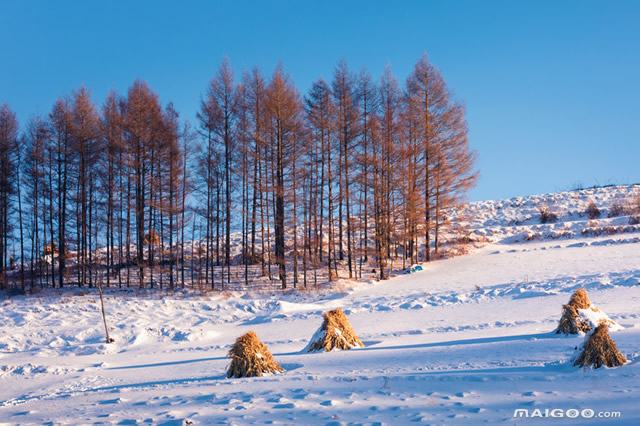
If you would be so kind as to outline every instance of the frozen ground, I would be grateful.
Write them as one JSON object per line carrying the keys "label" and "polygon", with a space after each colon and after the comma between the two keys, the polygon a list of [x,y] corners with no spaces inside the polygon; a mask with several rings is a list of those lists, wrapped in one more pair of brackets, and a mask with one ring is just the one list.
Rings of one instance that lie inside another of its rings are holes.
{"label": "frozen ground", "polygon": [[[486,236],[490,243],[470,255],[426,264],[423,271],[382,282],[338,282],[333,291],[286,293],[212,293],[206,296],[121,293],[110,293],[105,297],[114,344],[103,344],[104,332],[97,294],[80,295],[77,289],[0,299],[0,423],[124,424],[147,423],[191,424],[234,423],[334,424],[477,423],[552,423],[558,419],[513,418],[515,409],[537,410],[594,410],[595,418],[560,419],[559,423],[591,423],[640,424],[640,366],[640,232],[632,227],[613,232],[612,226],[628,227],[629,217],[607,218],[606,207],[619,193],[615,187],[585,194],[567,193],[519,199],[515,208],[513,200],[475,203],[474,233]],[[583,337],[562,337],[551,334],[571,293],[580,287],[586,288],[593,303],[625,328],[610,334],[630,363],[617,369],[582,370],[572,366],[570,360]],[[227,351],[236,338],[248,330],[255,330],[287,372],[278,375],[248,379],[226,379]],[[366,348],[340,352],[307,354],[301,352],[322,321],[322,312],[339,306],[343,308]],[[536,223],[537,204],[545,197],[555,197],[560,222],[543,227]],[[600,196],[604,215],[594,223],[579,215],[586,199]],[[620,418],[596,418],[602,412],[620,412]],[[601,234],[581,232],[585,228],[609,229]],[[572,232],[561,236],[553,233],[556,226]],[[521,239],[532,232],[539,236]]]}

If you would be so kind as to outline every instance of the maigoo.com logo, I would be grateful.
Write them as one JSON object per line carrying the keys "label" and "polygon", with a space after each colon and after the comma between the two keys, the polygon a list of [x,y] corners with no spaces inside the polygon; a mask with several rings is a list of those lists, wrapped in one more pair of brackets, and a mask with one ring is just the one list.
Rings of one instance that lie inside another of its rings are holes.
{"label": "maigoo.com logo", "polygon": [[513,418],[573,418],[571,419],[580,418],[621,418],[621,412],[609,411],[602,411],[597,413],[593,410],[588,408],[580,410],[576,409],[569,409],[567,410],[555,408],[556,409],[535,409],[531,410],[527,409],[515,409]]}

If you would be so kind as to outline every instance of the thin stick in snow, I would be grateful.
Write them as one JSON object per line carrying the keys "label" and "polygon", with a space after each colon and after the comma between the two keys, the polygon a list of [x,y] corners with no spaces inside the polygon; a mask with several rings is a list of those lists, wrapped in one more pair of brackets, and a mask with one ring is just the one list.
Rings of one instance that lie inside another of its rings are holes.
{"label": "thin stick in snow", "polygon": [[103,319],[105,327],[106,337],[106,344],[115,342],[115,340],[109,336],[109,332],[106,318],[104,302],[103,298],[102,285],[102,281],[98,279],[99,296],[100,294],[101,307]]}

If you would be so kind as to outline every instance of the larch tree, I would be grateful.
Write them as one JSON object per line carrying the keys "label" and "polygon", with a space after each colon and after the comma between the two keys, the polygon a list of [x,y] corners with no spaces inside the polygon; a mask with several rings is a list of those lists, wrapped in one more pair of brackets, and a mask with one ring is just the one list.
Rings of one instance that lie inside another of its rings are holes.
{"label": "larch tree", "polygon": [[49,131],[51,135],[53,147],[52,148],[55,152],[56,164],[55,171],[56,181],[57,207],[56,211],[57,215],[56,219],[58,227],[58,287],[63,288],[66,276],[66,263],[68,255],[67,250],[68,243],[67,241],[68,207],[70,192],[70,154],[71,132],[71,111],[69,99],[63,98],[59,98],[55,102],[49,115]]}
{"label": "larch tree", "polygon": [[[117,173],[120,167],[119,163],[124,140],[122,115],[121,110],[122,101],[115,91],[109,93],[103,105],[102,110],[101,132],[105,153],[101,158],[102,162],[101,169],[105,172],[101,174],[103,181],[103,187],[106,191],[107,200],[105,221],[106,227],[106,282],[109,287],[114,263],[115,235],[115,218],[116,214],[119,188],[117,184]],[[122,287],[122,282],[119,278],[119,286]]]}
{"label": "larch tree", "polygon": [[49,130],[47,124],[40,115],[31,117],[27,124],[25,142],[25,152],[23,164],[26,193],[25,200],[30,208],[29,232],[31,237],[30,274],[31,286],[33,287],[37,281],[43,286],[44,263],[41,261],[43,253],[42,243],[46,236],[43,225],[45,209],[43,205],[45,190],[45,168],[46,160],[45,151],[49,136]]}
{"label": "larch tree", "polygon": [[256,260],[256,240],[258,219],[260,224],[260,259],[262,276],[266,275],[265,253],[267,246],[265,235],[265,223],[264,170],[263,151],[265,143],[266,115],[265,109],[266,101],[266,84],[262,75],[258,68],[253,68],[248,80],[245,84],[248,100],[248,118],[251,135],[252,150],[251,154],[253,165],[252,175],[251,220],[251,259]]}
{"label": "larch tree", "polygon": [[[398,149],[402,131],[401,112],[401,91],[389,65],[386,65],[379,87],[380,99],[380,141],[382,145],[380,173],[378,177],[382,183],[381,202],[383,203],[381,212],[382,216],[381,220],[385,222],[382,227],[382,246],[386,257],[391,258],[392,252],[393,235],[395,230],[395,208],[396,180],[399,176],[396,172]],[[384,277],[389,276],[386,271]],[[381,279],[384,276],[381,270]]]}
{"label": "larch tree", "polygon": [[[182,147],[182,176],[180,181],[181,189],[179,193],[180,201],[180,208],[179,212],[180,216],[179,224],[180,230],[180,276],[182,288],[186,287],[185,272],[186,268],[185,261],[185,242],[187,227],[187,211],[191,210],[187,204],[187,199],[193,190],[193,176],[189,171],[191,163],[191,158],[194,151],[194,146],[197,136],[196,132],[192,130],[191,125],[189,121],[184,121],[183,128],[181,135]],[[189,213],[193,221],[193,214]]]}
{"label": "larch tree", "polygon": [[[0,289],[7,287],[6,271],[9,260],[9,237],[11,234],[11,212],[14,207],[14,198],[16,194],[18,182],[16,180],[19,155],[19,124],[16,115],[10,108],[8,104],[4,103],[0,106]],[[23,258],[20,262],[24,262]]]}
{"label": "larch tree", "polygon": [[[305,102],[305,107],[310,136],[312,143],[315,147],[314,151],[315,155],[314,162],[316,166],[316,175],[314,187],[316,192],[316,213],[314,213],[314,239],[316,263],[322,263],[325,229],[327,233],[327,266],[328,280],[332,281],[334,277],[335,262],[334,207],[334,198],[332,165],[333,159],[332,154],[334,150],[332,142],[335,124],[333,120],[334,114],[334,107],[331,100],[331,91],[329,86],[322,78],[313,83]],[[326,217],[326,226],[324,221]]]}
{"label": "larch tree", "polygon": [[438,254],[442,229],[447,225],[456,225],[449,222],[445,213],[454,209],[460,210],[465,202],[468,190],[475,185],[479,174],[475,169],[475,163],[476,153],[469,148],[467,135],[468,129],[464,116],[465,112],[462,104],[455,102],[448,102],[447,108],[439,119],[434,138],[436,148],[433,174],[435,190],[434,199],[435,208],[434,217],[434,253]]}
{"label": "larch tree", "polygon": [[454,99],[438,69],[429,62],[426,53],[417,62],[412,73],[407,80],[407,101],[413,110],[408,118],[422,155],[421,166],[424,170],[423,183],[425,254],[425,261],[431,260],[431,250],[432,232],[434,239],[434,249],[437,253],[443,211],[448,207],[452,207],[463,200],[469,188],[475,184],[478,175],[474,171],[474,162],[475,154],[468,148],[467,127],[464,117],[464,107]]}
{"label": "larch tree", "polygon": [[[123,118],[125,134],[125,146],[128,153],[128,181],[131,186],[134,197],[133,208],[135,220],[135,229],[137,252],[138,279],[140,288],[144,288],[144,273],[146,265],[144,257],[145,233],[145,219],[151,216],[152,211],[149,207],[149,198],[153,177],[151,169],[154,160],[153,155],[162,137],[160,125],[162,118],[162,112],[158,97],[144,81],[136,80],[128,92]],[[152,233],[149,229],[150,238]]]}
{"label": "larch tree", "polygon": [[[227,282],[230,282],[231,276],[230,268],[231,264],[231,232],[232,188],[233,170],[235,166],[233,162],[235,146],[234,133],[235,110],[234,103],[235,99],[234,92],[234,79],[233,72],[227,58],[225,58],[216,75],[211,81],[208,88],[206,97],[203,101],[199,115],[202,127],[207,131],[207,150],[210,163],[207,167],[212,167],[211,160],[216,151],[221,153],[224,164],[221,181],[224,195],[225,237],[224,254],[227,277]],[[221,278],[224,287],[224,271]],[[221,187],[216,184],[217,189]],[[209,175],[213,174],[209,170]]]}
{"label": "larch tree", "polygon": [[[339,236],[340,256],[341,260],[343,256],[343,221],[346,221],[346,231],[347,261],[349,278],[353,278],[353,252],[352,195],[350,186],[352,179],[353,169],[354,145],[360,131],[359,126],[360,111],[356,96],[356,78],[348,68],[346,61],[341,60],[335,69],[332,84],[332,94],[337,116],[336,121],[338,129],[336,133],[339,143],[339,169],[340,173],[339,180],[340,189],[339,194]],[[344,203],[345,215],[342,214]]]}
{"label": "larch tree", "polygon": [[443,81],[439,76],[438,71],[429,62],[425,53],[415,65],[413,73],[409,77],[407,81],[407,95],[414,110],[410,118],[415,137],[419,139],[423,156],[422,162],[423,174],[424,226],[425,250],[425,261],[431,261],[431,239],[434,209],[433,200],[435,194],[433,182],[433,171],[436,147],[434,141],[434,130],[436,126],[433,118],[439,113],[446,98],[442,85]]}
{"label": "larch tree", "polygon": [[285,179],[292,174],[291,168],[295,161],[293,145],[297,143],[296,132],[300,125],[301,113],[301,103],[297,92],[289,76],[285,74],[282,65],[278,65],[267,89],[267,103],[268,125],[272,163],[273,181],[274,211],[275,255],[276,262],[279,267],[279,278],[283,289],[287,288],[285,248]]}
{"label": "larch tree", "polygon": [[179,118],[173,104],[169,103],[164,112],[164,131],[165,163],[162,168],[167,170],[165,181],[165,186],[164,195],[161,195],[159,205],[162,211],[168,218],[169,256],[169,284],[171,289],[175,287],[174,269],[176,269],[176,262],[177,254],[173,243],[178,241],[177,231],[178,227],[178,220],[184,207],[184,202],[180,202],[181,198],[181,192],[186,187],[181,183],[184,176],[184,165],[181,143],[181,134]]}
{"label": "larch tree", "polygon": [[365,68],[358,74],[357,87],[357,98],[360,105],[359,109],[360,115],[359,119],[360,135],[358,144],[357,161],[360,167],[360,171],[358,181],[361,188],[360,211],[360,218],[362,225],[359,247],[361,251],[360,265],[359,272],[361,278],[363,263],[368,261],[369,247],[369,223],[371,199],[371,187],[370,183],[371,163],[371,121],[376,117],[378,105],[378,89],[369,72]]}
{"label": "larch tree", "polygon": [[83,287],[87,282],[91,287],[90,262],[91,250],[90,243],[91,231],[90,224],[92,209],[92,203],[93,187],[96,177],[95,163],[98,155],[98,138],[100,134],[100,124],[98,115],[94,105],[92,104],[89,91],[83,87],[73,93],[73,102],[71,108],[71,138],[70,149],[75,171],[76,192],[75,199],[77,218],[77,225],[76,229],[78,253],[78,277],[79,285]]}
{"label": "larch tree", "polygon": [[[388,65],[378,81],[365,70],[355,75],[344,60],[337,63],[330,84],[319,78],[302,100],[293,81],[279,65],[267,83],[257,68],[245,73],[237,84],[228,60],[224,59],[208,86],[197,115],[199,137],[180,117],[172,103],[164,105],[144,81],[135,81],[124,98],[111,91],[98,111],[85,87],[57,100],[47,117],[32,117],[19,140],[17,119],[6,103],[0,107],[0,288],[17,275],[6,273],[16,254],[16,227],[20,228],[20,256],[23,269],[30,259],[31,284],[63,287],[72,281],[80,286],[116,282],[128,285],[137,272],[139,287],[185,284],[189,268],[192,282],[215,288],[217,278],[221,289],[232,282],[231,264],[243,265],[245,286],[249,285],[252,264],[257,274],[271,279],[275,264],[282,289],[299,284],[301,264],[303,285],[324,278],[363,277],[363,271],[373,266],[376,277],[386,280],[400,264],[428,261],[447,253],[447,246],[459,240],[460,215],[451,213],[461,207],[477,178],[474,150],[470,150],[464,104],[457,100],[437,68],[424,56],[418,60],[402,91]],[[241,231],[239,260],[233,259],[232,233]],[[185,240],[192,240],[191,262],[185,261]]]}
{"label": "larch tree", "polygon": [[251,187],[256,187],[250,184],[252,167],[251,166],[252,159],[251,154],[253,151],[251,145],[251,132],[250,109],[251,109],[250,92],[251,78],[249,73],[245,72],[242,76],[242,80],[236,88],[235,93],[236,98],[234,102],[235,107],[236,125],[234,130],[237,143],[237,149],[238,157],[235,162],[238,164],[238,172],[240,181],[241,193],[241,256],[241,260],[244,268],[244,279],[245,285],[248,285],[249,266],[251,259],[249,252],[249,214],[250,209],[249,204]]}
{"label": "larch tree", "polygon": [[412,264],[418,262],[419,245],[418,241],[419,235],[419,228],[423,215],[422,211],[421,184],[423,177],[420,171],[422,154],[420,133],[417,124],[421,118],[417,116],[419,109],[416,104],[418,100],[405,92],[402,111],[403,134],[400,145],[400,157],[401,167],[404,172],[404,178],[400,182],[403,210],[403,269],[407,257]]}
{"label": "larch tree", "polygon": [[372,188],[373,201],[372,205],[374,225],[374,243],[375,255],[378,271],[378,278],[381,280],[388,280],[386,244],[388,240],[388,222],[386,218],[390,213],[386,195],[387,191],[386,179],[389,179],[385,162],[387,148],[383,145],[382,131],[379,117],[375,116],[371,118],[370,127],[370,138],[372,147],[370,161],[372,176],[368,185]]}

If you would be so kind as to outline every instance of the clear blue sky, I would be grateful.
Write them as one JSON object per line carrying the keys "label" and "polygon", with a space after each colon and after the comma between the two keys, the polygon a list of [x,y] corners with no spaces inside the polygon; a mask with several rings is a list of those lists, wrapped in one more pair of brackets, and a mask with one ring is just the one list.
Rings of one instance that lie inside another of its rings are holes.
{"label": "clear blue sky", "polygon": [[165,103],[172,100],[183,117],[194,123],[200,97],[225,54],[237,72],[257,64],[268,77],[280,59],[303,95],[313,80],[321,76],[329,80],[336,62],[343,57],[355,71],[366,65],[377,79],[388,62],[402,84],[416,61],[426,50],[432,62],[439,67],[450,87],[466,102],[471,146],[478,151],[481,179],[470,195],[472,200],[493,199],[570,189],[576,185],[640,183],[640,1],[348,1],[176,2],[152,1],[3,1],[0,17],[0,102],[5,101],[17,112],[22,125],[35,112],[47,114],[56,98],[83,84],[91,89],[94,101],[99,105],[112,87],[124,94],[135,78],[145,79]]}

